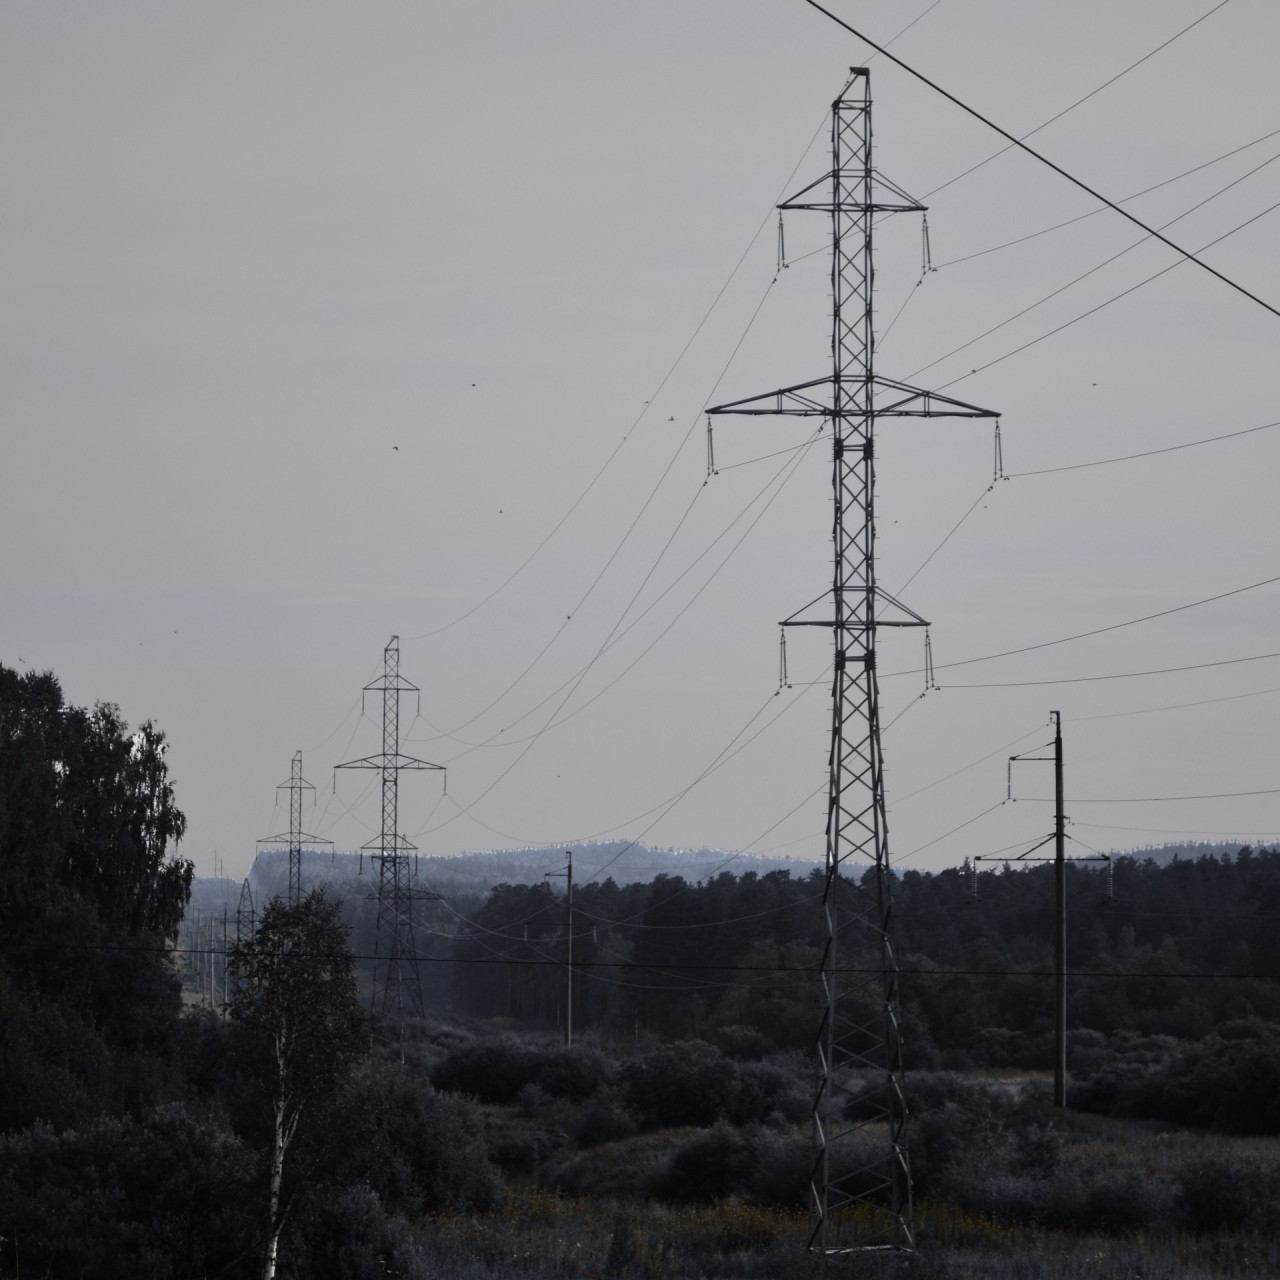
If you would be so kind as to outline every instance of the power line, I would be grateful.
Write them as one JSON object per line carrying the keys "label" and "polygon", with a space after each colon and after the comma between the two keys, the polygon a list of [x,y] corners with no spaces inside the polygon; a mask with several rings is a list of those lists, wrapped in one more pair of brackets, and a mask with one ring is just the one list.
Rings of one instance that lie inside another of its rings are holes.
{"label": "power line", "polygon": [[[1034,651],[1110,632],[1171,615],[1225,599],[1280,582],[1280,575],[1140,617],[1060,638],[983,656],[935,665],[935,670],[951,669]],[[919,669],[910,669],[887,674],[891,677],[919,673]],[[1256,659],[1241,659],[1232,661],[1247,661]]]}
{"label": "power line", "polygon": [[[934,264],[933,269],[937,271],[1022,244],[1096,216],[1104,210],[1094,209],[1085,213],[1019,237],[939,263]],[[1121,199],[1118,203],[1128,203],[1192,175],[1232,157],[1280,134],[1280,128],[1269,132],[1251,141]]]}
{"label": "power line", "polygon": [[1228,798],[1236,798],[1280,794],[1280,788],[1238,791],[1234,792],[1168,796],[1092,798],[1072,797],[1071,804],[1115,804],[1194,801]]}
{"label": "power line", "polygon": [[[1029,341],[943,384],[937,390],[943,390],[965,380],[1031,348],[1097,313],[1113,303],[1133,293],[1182,264],[1180,259],[1098,304]],[[1216,245],[1280,207],[1280,202],[1276,202],[1202,246],[1201,251]],[[1265,304],[1268,310],[1276,310]]]}
{"label": "power line", "polygon": [[1007,801],[1001,800],[969,819],[957,825],[950,830],[922,845],[907,854],[899,856],[896,860],[898,864],[922,852],[959,831],[971,825],[1004,805]]}
{"label": "power line", "polygon": [[1120,712],[1102,713],[1091,715],[1070,717],[1067,722],[1074,723],[1159,713],[1167,711],[1187,709],[1214,704],[1262,697],[1280,692],[1280,687],[1272,687],[1266,689],[1219,697]]}
{"label": "power line", "polygon": [[887,58],[901,69],[1004,138],[1013,146],[1017,147],[1175,252],[1183,259],[1191,262],[1280,319],[1280,310],[1163,235],[1113,201],[1082,181],[904,62],[814,0],[803,0],[807,4]]}
{"label": "power line", "polygon": [[[803,974],[816,979],[820,972],[816,966],[780,964],[768,965],[652,962],[628,960],[575,961],[575,968],[655,972],[709,972],[722,973]],[[1280,972],[1248,973],[1142,970],[1077,970],[1068,970],[1068,976],[1081,979],[1153,979],[1221,981],[1226,980],[1280,981]],[[129,946],[124,944],[39,941],[19,944],[25,949],[50,949],[77,951],[199,956],[222,953],[218,948],[198,947]],[[964,968],[922,968],[900,967],[900,974],[916,977],[1055,977],[1054,969]],[[564,969],[562,959],[550,959],[418,956],[419,963],[469,966],[502,964],[516,967]],[[300,960],[340,960],[371,961],[376,958],[370,953],[299,951],[290,955]],[[843,966],[837,971],[852,975],[880,973],[879,968]]]}
{"label": "power line", "polygon": [[946,545],[995,487],[993,482],[984,489],[941,541],[917,568],[911,576],[898,589],[897,594],[901,595]]}
{"label": "power line", "polygon": [[1280,420],[1258,426],[1225,433],[1219,435],[1132,454],[1074,464],[1069,464],[1008,474],[1009,479],[1065,472],[1136,460],[1235,438],[1271,429],[1280,426]]}
{"label": "power line", "polygon": [[[455,817],[447,820],[430,830],[435,831],[452,822],[462,815],[466,814],[498,785],[520,761],[542,734],[560,726],[573,716],[579,713],[609,690],[643,659],[652,649],[670,630],[675,624],[692,606],[714,578],[738,549],[762,518],[765,513],[776,499],[803,457],[803,454],[799,458],[791,459],[768,483],[778,482],[778,486],[765,503],[762,509],[751,522],[707,580],[703,583],[675,617],[625,669],[581,706],[563,717],[557,718],[569,699],[581,684],[586,675],[601,656],[628,632],[663,596],[660,596],[640,615],[620,631],[618,629],[639,593],[638,589],[634,596],[615,624],[614,630],[589,661],[571,680],[568,691],[540,729],[529,738],[525,740],[528,744],[518,758],[468,806],[458,806],[459,812]],[[711,549],[728,531],[727,527],[715,540],[670,587],[674,587]],[[706,774],[703,774],[682,792],[673,804],[685,795]],[[734,523],[749,510],[751,503],[735,520]],[[754,501],[768,489],[767,484]],[[544,699],[538,706],[542,705],[550,699]],[[562,684],[561,689],[566,688]],[[788,474],[787,468],[791,469]]]}
{"label": "power line", "polygon": [[[1220,0],[1213,7],[1172,36],[1112,77],[1022,136],[1019,142],[1041,131],[1110,86],[1166,48],[1227,4],[1231,0]],[[1011,143],[925,194],[921,199],[927,199],[971,174],[1013,148],[1016,143]]]}
{"label": "power line", "polygon": [[[1056,288],[979,334],[955,347],[948,352],[916,370],[911,376],[914,377],[966,349],[978,342],[1028,314],[1032,311],[1095,274],[1144,244],[1146,240],[1140,240],[1132,243]],[[1196,212],[1217,198],[1262,169],[1280,159],[1280,153],[1277,153],[1254,168],[1211,194],[1167,222],[1163,224],[1162,230],[1178,222]],[[1144,284],[1157,277],[1163,271],[1154,276],[1150,277]],[[1242,228],[1236,227],[1229,235]],[[1102,305],[1106,305],[1117,299],[1112,299]],[[1093,311],[1085,313],[1086,315],[1093,314]],[[1242,226],[1249,225],[1247,221]],[[1219,242],[1215,240],[1211,244]]]}
{"label": "power line", "polygon": [[962,773],[996,756],[1001,755],[1011,747],[1018,745],[1028,737],[1041,732],[1041,728],[1037,727],[1022,734],[1004,745],[934,781],[904,795],[895,797],[895,806],[904,803],[920,794],[952,779]]}
{"label": "power line", "polygon": [[[1098,682],[1177,673],[1252,662],[1280,657],[1280,651],[1254,656],[1206,662],[1175,667],[1081,677],[1021,681],[985,682],[939,685],[938,689],[969,689],[1025,687]],[[1183,705],[1192,706],[1200,704],[1191,703]],[[1084,718],[1110,718],[1104,716]],[[1127,715],[1136,713],[1118,713]],[[1207,701],[1221,701],[1216,699]]]}

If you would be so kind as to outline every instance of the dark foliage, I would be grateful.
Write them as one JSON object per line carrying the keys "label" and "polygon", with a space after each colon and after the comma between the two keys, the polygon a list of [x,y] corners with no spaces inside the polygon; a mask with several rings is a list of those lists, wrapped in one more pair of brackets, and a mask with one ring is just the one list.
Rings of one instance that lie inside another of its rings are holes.
{"label": "dark foliage", "polygon": [[257,1274],[257,1264],[248,1259],[255,1239],[248,1205],[254,1170],[254,1155],[217,1119],[173,1105],[154,1112],[145,1122],[104,1118],[58,1135],[43,1127],[0,1140],[0,1234],[5,1240],[4,1268],[8,1274],[97,1278],[146,1276],[155,1280],[212,1275],[239,1277]]}
{"label": "dark foliage", "polygon": [[1251,1019],[1224,1024],[1216,1033],[1190,1045],[1162,1042],[1163,1052],[1152,1054],[1147,1041],[1118,1038],[1090,1075],[1070,1092],[1072,1105],[1122,1116],[1165,1120],[1230,1133],[1274,1134],[1280,1132],[1280,1026]]}
{"label": "dark foliage", "polygon": [[1274,1160],[1265,1168],[1244,1168],[1222,1159],[1208,1159],[1183,1170],[1178,1179],[1177,1207],[1181,1221],[1191,1230],[1203,1234],[1246,1230],[1263,1232],[1274,1229],[1275,1208],[1280,1194],[1280,1160]]}
{"label": "dark foliage", "polygon": [[917,1193],[926,1198],[946,1193],[949,1180],[958,1167],[975,1159],[981,1160],[991,1144],[999,1138],[1001,1127],[995,1116],[992,1096],[988,1088],[951,1073],[915,1073],[910,1077],[909,1098],[911,1121],[908,1129],[910,1166]]}
{"label": "dark foliage", "polygon": [[650,1185],[649,1192],[656,1198],[675,1204],[708,1203],[741,1193],[751,1186],[760,1158],[760,1136],[754,1131],[720,1123],[690,1139],[675,1152],[666,1166]]}
{"label": "dark foliage", "polygon": [[584,1149],[631,1136],[636,1130],[636,1121],[618,1094],[613,1089],[602,1089],[583,1104],[577,1114],[574,1135],[578,1146]]}
{"label": "dark foliage", "polygon": [[328,1107],[321,1123],[325,1133],[313,1178],[332,1188],[361,1184],[372,1190],[389,1212],[415,1218],[424,1213],[445,1211],[474,1212],[491,1209],[500,1199],[501,1185],[489,1161],[480,1113],[468,1099],[436,1092],[431,1085],[397,1062],[376,1058],[363,1061]]}
{"label": "dark foliage", "polygon": [[282,1262],[277,1274],[283,1280],[384,1280],[388,1276],[413,1276],[424,1274],[416,1260],[416,1252],[403,1221],[390,1216],[374,1190],[357,1184],[340,1188],[309,1188],[298,1204],[282,1244]]}
{"label": "dark foliage", "polygon": [[510,1103],[515,1101],[523,1089],[534,1085],[547,1096],[579,1102],[589,1097],[611,1078],[612,1064],[600,1052],[587,1047],[540,1046],[509,1037],[476,1041],[454,1048],[432,1071],[432,1082],[439,1089],[466,1094],[483,1102]]}
{"label": "dark foliage", "polygon": [[104,1111],[138,1114],[177,1092],[174,1061],[181,993],[163,943],[175,933],[189,894],[192,866],[167,855],[186,827],[168,780],[164,736],[148,723],[131,732],[116,707],[102,702],[92,712],[66,704],[53,673],[18,674],[0,665],[0,1066],[6,1086],[0,1092],[0,1131],[14,1132],[42,1120],[55,1128],[79,1124]]}
{"label": "dark foliage", "polygon": [[738,1095],[740,1079],[738,1064],[726,1058],[713,1045],[695,1040],[674,1044],[663,1044],[628,1060],[621,1070],[621,1089],[627,1106],[642,1130],[686,1126],[709,1127],[727,1116]]}
{"label": "dark foliage", "polygon": [[[176,807],[167,771],[165,736],[147,722],[131,733],[114,704],[100,703],[91,711],[64,704],[60,685],[51,672],[19,674],[0,665],[0,924],[6,933],[6,949],[22,958],[26,967],[46,978],[57,968],[37,948],[53,936],[45,926],[67,913],[74,902],[87,903],[92,923],[111,940],[173,937],[190,893],[191,862],[168,860],[167,850],[185,831],[185,818]],[[106,940],[80,936],[76,941]]]}

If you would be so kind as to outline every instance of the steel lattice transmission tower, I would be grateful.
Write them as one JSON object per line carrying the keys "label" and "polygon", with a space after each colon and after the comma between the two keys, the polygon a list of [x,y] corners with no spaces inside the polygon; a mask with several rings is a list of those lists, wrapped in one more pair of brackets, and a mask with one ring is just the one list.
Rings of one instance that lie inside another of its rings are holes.
{"label": "steel lattice transmission tower", "polygon": [[241,886],[236,913],[236,942],[251,941],[256,930],[256,911],[249,880],[246,876]]}
{"label": "steel lattice transmission tower", "polygon": [[364,692],[382,693],[383,748],[379,754],[339,764],[337,768],[373,769],[381,773],[382,821],[380,837],[362,847],[373,854],[378,870],[376,933],[372,1007],[401,1021],[407,1013],[421,1017],[424,1011],[413,921],[413,902],[439,896],[413,887],[410,857],[417,848],[398,832],[398,778],[400,771],[444,771],[444,767],[404,755],[399,751],[399,703],[403,692],[419,693],[419,687],[400,676],[398,636],[392,636],[384,651],[384,672],[381,679],[364,687]]}
{"label": "steel lattice transmission tower", "polygon": [[938,416],[995,417],[994,412],[874,375],[872,221],[893,212],[924,212],[921,205],[873,169],[869,72],[856,67],[832,110],[831,170],[779,206],[781,210],[816,210],[831,218],[832,368],[829,375],[710,409],[711,414],[819,416],[831,423],[834,573],[828,600],[832,617],[812,621],[795,615],[782,624],[830,627],[834,642],[824,903],[826,942],[821,967],[825,1007],[818,1043],[819,1079],[814,1103],[815,1155],[811,1178],[811,1249],[829,1255],[867,1251],[905,1252],[914,1249],[911,1185],[906,1146],[897,970],[891,937],[892,907],[876,664],[877,627],[926,624],[875,584],[875,429],[878,418]]}
{"label": "steel lattice transmission tower", "polygon": [[304,791],[315,791],[314,787],[302,777],[301,767],[302,754],[300,750],[295,752],[292,760],[290,780],[277,786],[277,791],[288,789],[290,793],[290,827],[288,832],[260,839],[257,843],[276,846],[287,844],[289,859],[287,901],[290,906],[297,906],[301,899],[301,859],[304,842],[309,846],[317,844],[330,844],[328,840],[303,832],[301,828],[302,808],[302,795]]}

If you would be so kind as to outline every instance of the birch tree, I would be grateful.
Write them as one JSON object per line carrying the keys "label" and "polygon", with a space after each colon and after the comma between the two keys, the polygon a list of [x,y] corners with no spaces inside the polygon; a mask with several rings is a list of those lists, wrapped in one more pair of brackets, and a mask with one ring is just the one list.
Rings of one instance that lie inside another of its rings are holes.
{"label": "birch tree", "polygon": [[242,1065],[260,1101],[265,1143],[266,1204],[263,1278],[274,1280],[280,1240],[291,1198],[287,1188],[286,1163],[317,1104],[337,1089],[347,1072],[360,1036],[361,1021],[348,928],[340,919],[338,904],[327,900],[322,891],[314,891],[294,907],[277,897],[267,906],[253,936],[236,944],[228,957],[233,986],[231,1012],[238,1028]]}

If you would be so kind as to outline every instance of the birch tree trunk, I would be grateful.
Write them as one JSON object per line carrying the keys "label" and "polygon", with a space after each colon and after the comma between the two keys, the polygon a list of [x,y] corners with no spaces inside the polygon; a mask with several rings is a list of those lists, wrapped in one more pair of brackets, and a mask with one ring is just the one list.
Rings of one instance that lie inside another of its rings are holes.
{"label": "birch tree trunk", "polygon": [[274,1108],[273,1140],[270,1161],[266,1251],[263,1274],[264,1280],[274,1280],[277,1266],[279,1240],[284,1224],[284,1217],[280,1207],[285,1155],[297,1126],[300,1109],[295,1106],[290,1114],[290,1094],[287,1075],[287,1035],[283,1033],[276,1038],[277,1089]]}

